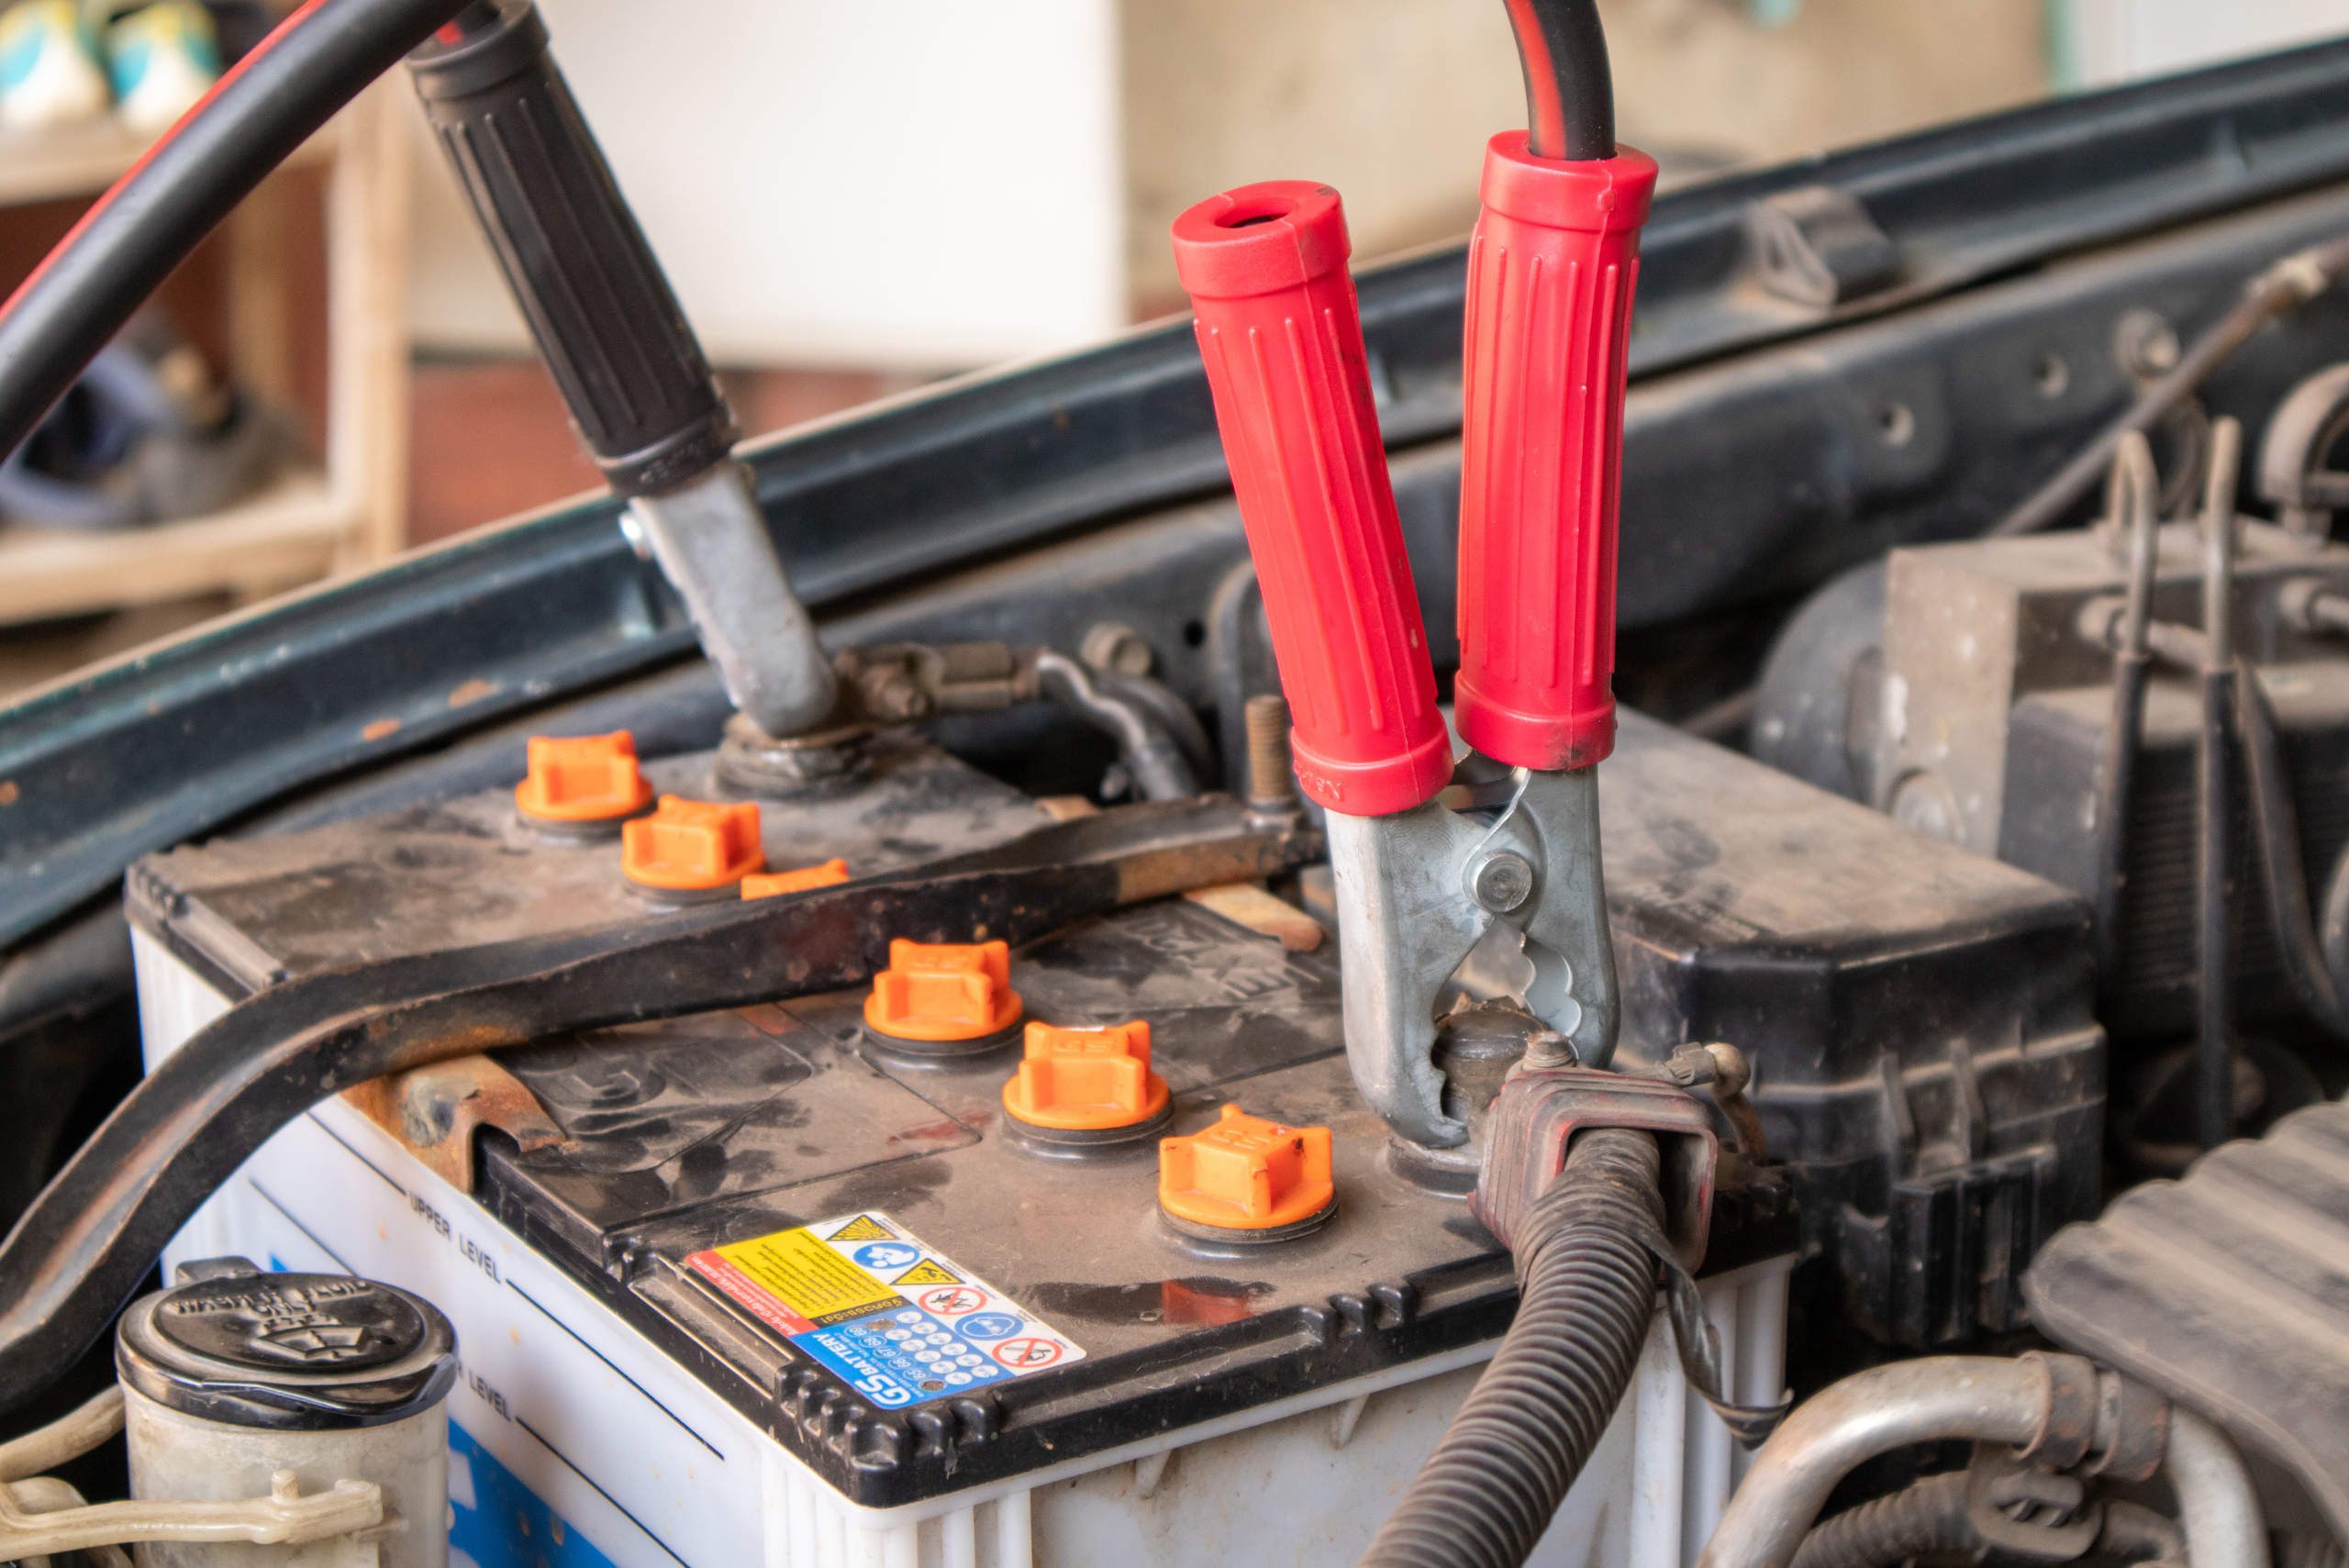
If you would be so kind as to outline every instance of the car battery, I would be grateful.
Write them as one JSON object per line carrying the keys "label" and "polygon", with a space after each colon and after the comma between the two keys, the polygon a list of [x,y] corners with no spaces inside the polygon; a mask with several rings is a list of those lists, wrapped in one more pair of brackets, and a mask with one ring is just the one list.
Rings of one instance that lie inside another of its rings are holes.
{"label": "car battery", "polygon": [[[1222,914],[1248,898],[1163,899],[1087,921],[1011,952],[1006,976],[1027,1020],[1068,1028],[1143,1022],[1178,1137],[1214,1128],[1230,1106],[1292,1129],[1328,1129],[1335,1218],[1293,1239],[1252,1246],[1194,1239],[1160,1214],[1158,1138],[1097,1149],[1043,1145],[1014,1129],[1003,1106],[1018,1050],[925,1056],[868,1030],[863,990],[544,1040],[418,1073],[396,1106],[354,1095],[327,1100],[281,1131],[204,1206],[168,1258],[245,1255],[272,1269],[354,1272],[425,1296],[455,1324],[464,1376],[451,1405],[452,1546],[476,1568],[584,1563],[1165,1564],[1258,1560],[1272,1542],[1307,1561],[1353,1561],[1437,1439],[1512,1315],[1511,1262],[1453,1191],[1395,1158],[1386,1129],[1355,1096],[1343,1053],[1335,954],[1294,911],[1260,929]],[[184,849],[142,863],[130,895],[150,1063],[254,988],[317,968],[629,917],[644,906],[619,884],[614,842],[540,833],[500,794],[286,836]],[[1661,1317],[1634,1385],[1534,1561],[1685,1568],[1720,1516],[1742,1455],[1688,1385]],[[872,745],[854,781],[761,811],[767,863],[782,869],[836,855],[860,875],[1009,838],[1046,819],[1040,805],[914,740]],[[1795,1227],[1783,1175],[1757,1166],[1723,1192],[1700,1288],[1742,1402],[1777,1400]],[[657,790],[717,802],[739,795],[707,755],[645,763]]]}

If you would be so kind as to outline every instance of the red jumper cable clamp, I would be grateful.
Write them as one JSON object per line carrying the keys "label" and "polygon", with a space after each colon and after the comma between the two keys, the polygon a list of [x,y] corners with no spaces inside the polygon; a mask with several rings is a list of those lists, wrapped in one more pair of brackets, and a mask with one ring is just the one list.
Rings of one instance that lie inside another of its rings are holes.
{"label": "red jumper cable clamp", "polygon": [[1453,772],[1371,399],[1339,196],[1330,187],[1290,182],[1247,186],[1197,205],[1173,231],[1292,711],[1297,767],[1305,792],[1325,807],[1338,900],[1348,1051],[1363,1095],[1402,1138],[1433,1151],[1463,1146],[1469,1129],[1442,1106],[1442,1079],[1432,1064],[1434,1003],[1465,956],[1497,921],[1510,929],[1529,966],[1526,1008],[1569,1040],[1580,1063],[1603,1068],[1612,1053],[1618,1013],[1600,872],[1594,765],[1610,747],[1612,614],[1623,350],[1639,231],[1654,176],[1653,162],[1629,150],[1582,162],[1538,159],[1518,133],[1496,139],[1486,175],[1486,211],[1472,252],[1463,520],[1461,730],[1475,750],[1459,763],[1473,817],[1434,800]]}

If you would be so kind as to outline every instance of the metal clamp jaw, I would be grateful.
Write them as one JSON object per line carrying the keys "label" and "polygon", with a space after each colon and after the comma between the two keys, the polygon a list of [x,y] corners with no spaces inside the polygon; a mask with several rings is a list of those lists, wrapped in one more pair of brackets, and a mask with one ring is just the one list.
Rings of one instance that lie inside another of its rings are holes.
{"label": "metal clamp jaw", "polygon": [[[1546,772],[1521,768],[1503,771],[1500,813],[1454,810],[1441,797],[1388,816],[1352,817],[1331,810],[1325,820],[1338,904],[1344,1021],[1350,1065],[1364,1099],[1402,1137],[1424,1146],[1451,1149],[1467,1141],[1468,1126],[1443,1109],[1444,1082],[1432,1062],[1437,1006],[1458,977],[1474,988],[1508,993],[1571,1044],[1577,1062],[1602,1068],[1612,1059],[1619,1019],[1613,957],[1604,906],[1595,768]],[[1480,973],[1461,974],[1474,951]],[[1470,798],[1497,792],[1471,785]],[[1463,773],[1485,761],[1472,752]],[[1486,940],[1505,930],[1498,951]]]}
{"label": "metal clamp jaw", "polygon": [[1512,972],[1471,992],[1514,996],[1594,1067],[1611,1058],[1619,1016],[1601,877],[1595,765],[1611,751],[1616,531],[1625,355],[1640,230],[1656,174],[1653,161],[1613,143],[1610,126],[1585,137],[1503,135],[1489,144],[1466,306],[1460,613],[1462,662],[1454,687],[1470,809],[1443,803],[1454,770],[1376,421],[1338,193],[1307,182],[1275,182],[1226,192],[1183,213],[1172,232],[1295,726],[1291,744],[1301,790],[1325,809],[1337,897],[1348,1052],[1362,1095],[1404,1140],[1440,1151],[1469,1140],[1434,1062],[1436,1005],[1464,965]]}

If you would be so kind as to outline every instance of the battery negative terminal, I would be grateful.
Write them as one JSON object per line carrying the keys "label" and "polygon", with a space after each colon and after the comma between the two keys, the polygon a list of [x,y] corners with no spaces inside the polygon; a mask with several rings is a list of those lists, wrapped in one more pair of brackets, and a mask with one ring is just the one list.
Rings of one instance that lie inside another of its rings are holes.
{"label": "battery negative terminal", "polygon": [[624,730],[601,735],[565,739],[532,737],[527,750],[528,776],[515,790],[517,806],[525,820],[568,825],[609,822],[638,815],[651,804],[654,790],[640,772],[631,732]]}
{"label": "battery negative terminal", "polygon": [[704,893],[729,887],[765,867],[759,809],[755,802],[707,803],[663,795],[652,815],[627,822],[623,828],[623,871],[629,881],[642,887],[667,893]]}
{"label": "battery negative terminal", "polygon": [[1033,1021],[1026,1026],[1024,1060],[1001,1094],[1006,1112],[1022,1129],[1050,1142],[1130,1141],[1151,1134],[1171,1120],[1171,1094],[1163,1078],[1151,1071],[1150,1024],[1141,1020],[1098,1029],[1062,1029]]}
{"label": "battery negative terminal", "polygon": [[1217,1123],[1196,1134],[1162,1140],[1159,1201],[1170,1223],[1184,1233],[1203,1239],[1252,1243],[1283,1240],[1317,1229],[1333,1214],[1336,1205],[1332,1172],[1332,1134],[1328,1127],[1296,1128],[1250,1116],[1235,1105],[1226,1104]]}
{"label": "battery negative terminal", "polygon": [[869,1031],[885,1044],[918,1052],[959,1054],[1007,1044],[1023,1015],[1023,1002],[1009,984],[1008,944],[1000,940],[971,945],[921,943],[896,938],[890,944],[890,967],[874,977],[874,989],[864,1005],[864,1018]]}

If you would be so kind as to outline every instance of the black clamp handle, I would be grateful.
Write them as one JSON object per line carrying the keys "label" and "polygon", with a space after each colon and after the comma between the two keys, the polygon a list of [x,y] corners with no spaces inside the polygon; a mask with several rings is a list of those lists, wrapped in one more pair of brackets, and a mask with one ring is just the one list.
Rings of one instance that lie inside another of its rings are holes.
{"label": "black clamp handle", "polygon": [[407,60],[416,88],[569,407],[581,439],[616,492],[633,496],[675,489],[724,462],[739,433],[710,366],[549,50],[548,29],[529,0],[473,6]]}

